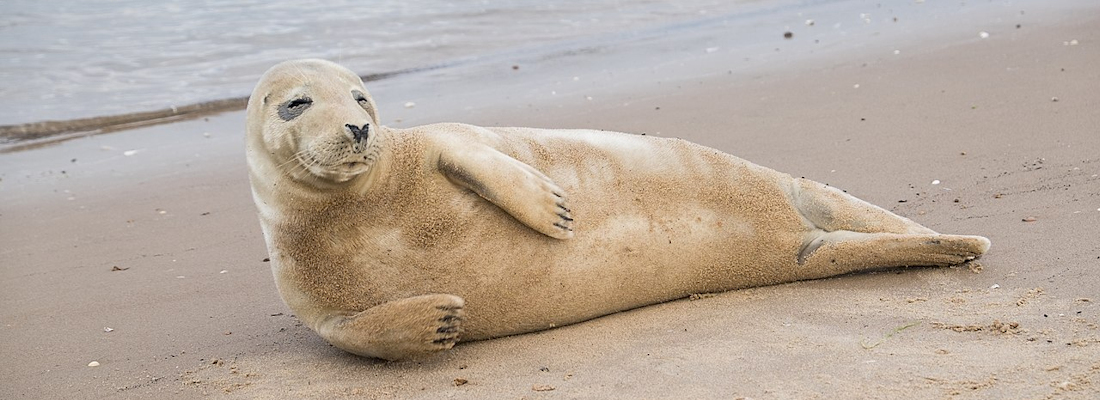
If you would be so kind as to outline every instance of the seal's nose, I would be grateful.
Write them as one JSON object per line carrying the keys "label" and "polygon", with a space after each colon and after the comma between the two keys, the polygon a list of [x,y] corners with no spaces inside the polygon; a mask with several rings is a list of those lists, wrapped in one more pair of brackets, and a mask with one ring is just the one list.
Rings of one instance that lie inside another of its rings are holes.
{"label": "seal's nose", "polygon": [[345,124],[351,134],[354,142],[357,143],[365,143],[369,135],[369,124],[364,124],[360,127],[350,124]]}

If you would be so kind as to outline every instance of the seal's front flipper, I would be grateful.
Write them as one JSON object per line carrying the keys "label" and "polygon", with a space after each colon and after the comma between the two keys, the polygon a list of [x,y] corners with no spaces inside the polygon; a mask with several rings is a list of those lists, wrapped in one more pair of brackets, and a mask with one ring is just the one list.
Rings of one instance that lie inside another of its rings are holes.
{"label": "seal's front flipper", "polygon": [[419,357],[449,349],[454,346],[461,331],[461,323],[464,317],[464,300],[456,296],[445,294],[429,294],[386,302],[358,313],[334,314],[323,319],[314,329],[326,340],[337,347],[357,355],[393,360]]}
{"label": "seal's front flipper", "polygon": [[496,205],[530,228],[556,239],[568,239],[573,237],[573,218],[566,202],[566,194],[546,175],[530,166],[488,146],[474,143],[466,143],[447,147],[439,157],[439,170],[455,183],[468,189]]}

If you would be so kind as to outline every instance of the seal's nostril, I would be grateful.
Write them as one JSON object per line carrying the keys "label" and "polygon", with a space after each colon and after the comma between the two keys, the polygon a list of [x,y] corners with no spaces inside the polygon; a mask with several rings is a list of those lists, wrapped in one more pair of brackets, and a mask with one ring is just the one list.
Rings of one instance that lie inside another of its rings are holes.
{"label": "seal's nostril", "polygon": [[349,130],[353,137],[353,140],[357,142],[365,141],[369,134],[369,124],[365,124],[361,127],[356,126],[351,124],[345,124],[345,127]]}

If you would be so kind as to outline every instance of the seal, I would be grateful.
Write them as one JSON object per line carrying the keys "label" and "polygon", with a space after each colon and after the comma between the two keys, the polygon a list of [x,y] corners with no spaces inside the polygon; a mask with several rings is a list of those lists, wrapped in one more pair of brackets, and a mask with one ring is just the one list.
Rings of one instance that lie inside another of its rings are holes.
{"label": "seal", "polygon": [[991,243],[984,237],[941,234],[826,185],[771,170],[724,153],[682,140],[602,131],[479,127],[461,124],[435,124],[400,130],[381,126],[375,104],[357,75],[336,64],[319,59],[279,63],[262,76],[248,104],[246,145],[251,184],[277,287],[283,300],[303,322],[331,344],[354,354],[394,360],[425,355],[451,348],[457,342],[533,332],[691,295],[825,277],[859,271],[910,266],[948,266],[972,260],[987,252]]}

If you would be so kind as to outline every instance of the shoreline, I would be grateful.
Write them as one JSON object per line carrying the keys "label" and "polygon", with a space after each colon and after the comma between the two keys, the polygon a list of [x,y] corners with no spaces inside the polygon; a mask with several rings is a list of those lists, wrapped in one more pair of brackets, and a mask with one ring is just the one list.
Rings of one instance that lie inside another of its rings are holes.
{"label": "shoreline", "polygon": [[688,31],[551,58],[502,56],[461,66],[377,81],[369,85],[386,125],[416,125],[447,120],[493,126],[583,127],[677,137],[710,146],[766,167],[829,184],[941,232],[984,235],[994,244],[976,268],[914,268],[742,290],[641,308],[543,332],[463,344],[440,356],[415,362],[390,363],[352,356],[331,347],[293,317],[277,296],[248,185],[243,149],[243,111],[81,138],[31,150],[0,153],[0,289],[1,351],[13,360],[0,368],[9,397],[186,398],[487,398],[491,397],[664,398],[1096,398],[1100,391],[1100,301],[1097,294],[1100,224],[1100,116],[1094,110],[1100,96],[1087,82],[1100,82],[1100,22],[1095,13],[1027,9],[1022,22],[1007,19],[1021,10],[991,5],[979,20],[910,38],[912,26],[871,37],[873,26],[842,49],[814,58],[814,32],[797,13],[753,23],[769,40],[749,48],[721,41],[723,31]]}
{"label": "shoreline", "polygon": [[[242,96],[201,102],[163,109],[132,113],[66,120],[43,121],[12,125],[0,125],[0,154],[38,148],[77,138],[121,131],[200,118],[223,113],[244,110],[248,102],[248,96]],[[436,65],[359,76],[366,83],[413,73],[430,71],[447,67],[454,64],[440,64]]]}

